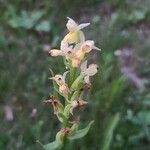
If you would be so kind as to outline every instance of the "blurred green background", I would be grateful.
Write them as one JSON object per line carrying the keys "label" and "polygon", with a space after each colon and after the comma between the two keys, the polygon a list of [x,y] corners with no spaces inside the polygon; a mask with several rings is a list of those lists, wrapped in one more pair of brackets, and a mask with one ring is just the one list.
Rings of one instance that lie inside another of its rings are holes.
{"label": "blurred green background", "polygon": [[38,0],[28,0],[24,1],[18,0],[11,1],[7,0],[0,0],[0,150],[39,150],[42,148],[35,142],[38,140],[45,144],[54,140],[55,134],[59,131],[60,127],[51,107],[44,105],[42,101],[46,99],[51,91],[52,87],[52,83],[47,79],[50,75],[49,68],[51,67],[55,73],[63,73],[64,66],[61,58],[54,58],[48,57],[47,52],[48,48],[59,48],[59,43],[67,31],[65,25],[67,21],[66,17],[69,16],[81,23],[86,22],[91,22],[91,26],[84,30],[87,39],[92,39],[96,41],[96,45],[102,49],[101,53],[92,52],[90,61],[98,63],[100,67],[99,72],[92,80],[92,88],[89,94],[84,98],[89,101],[89,106],[78,111],[77,114],[81,114],[81,127],[84,127],[91,120],[96,120],[90,131],[83,139],[67,143],[67,150],[150,150],[150,90],[149,86],[150,60],[150,0],[126,0],[122,1],[118,0],[49,0],[42,1]]}

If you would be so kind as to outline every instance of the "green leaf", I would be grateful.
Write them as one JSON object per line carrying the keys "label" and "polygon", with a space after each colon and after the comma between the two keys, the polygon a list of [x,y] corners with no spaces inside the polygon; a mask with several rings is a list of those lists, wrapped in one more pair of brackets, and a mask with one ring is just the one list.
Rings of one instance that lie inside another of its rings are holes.
{"label": "green leaf", "polygon": [[73,140],[81,138],[85,136],[88,132],[91,126],[94,122],[94,120],[92,121],[88,124],[86,128],[76,131],[76,133],[72,136],[68,137],[69,140]]}
{"label": "green leaf", "polygon": [[68,118],[70,113],[71,105],[72,104],[68,104],[65,108],[64,111],[64,115]]}
{"label": "green leaf", "polygon": [[54,142],[52,142],[48,144],[44,145],[44,149],[47,150],[55,150],[59,148],[59,146],[55,140]]}
{"label": "green leaf", "polygon": [[49,143],[45,145],[44,145],[38,141],[37,142],[44,148],[42,149],[49,150],[55,150],[59,148],[60,147],[56,141]]}
{"label": "green leaf", "polygon": [[120,119],[120,114],[119,113],[115,114],[115,115],[111,117],[110,121],[108,123],[108,128],[107,126],[106,130],[104,134],[104,138],[102,146],[102,149],[100,150],[109,150],[110,145],[113,137],[114,130],[116,127]]}

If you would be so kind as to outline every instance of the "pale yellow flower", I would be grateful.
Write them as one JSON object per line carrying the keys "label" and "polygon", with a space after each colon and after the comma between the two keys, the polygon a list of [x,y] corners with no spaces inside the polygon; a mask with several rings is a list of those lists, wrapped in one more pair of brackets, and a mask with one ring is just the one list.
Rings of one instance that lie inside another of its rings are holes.
{"label": "pale yellow flower", "polygon": [[83,42],[85,39],[83,32],[81,31],[80,30],[90,25],[90,23],[84,23],[79,25],[72,19],[68,17],[67,16],[68,21],[66,25],[66,26],[69,31],[69,33],[64,37],[63,41],[67,42],[69,44]]}
{"label": "pale yellow flower", "polygon": [[92,76],[93,76],[98,72],[98,68],[97,64],[90,64],[87,68],[87,61],[86,61],[82,63],[80,67],[81,69],[81,75],[85,77],[84,78],[85,83],[90,83],[89,77],[90,78]]}

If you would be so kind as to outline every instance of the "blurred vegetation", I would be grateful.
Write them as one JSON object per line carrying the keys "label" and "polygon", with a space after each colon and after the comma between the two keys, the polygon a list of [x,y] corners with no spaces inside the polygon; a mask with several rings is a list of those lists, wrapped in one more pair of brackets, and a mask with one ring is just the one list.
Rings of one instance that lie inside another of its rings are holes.
{"label": "blurred vegetation", "polygon": [[[149,57],[150,41],[150,0],[137,0],[133,1],[127,0],[122,1],[116,0],[87,0],[83,1],[79,0],[48,0],[42,1],[28,0],[24,1],[16,0],[12,1],[4,0],[0,0],[0,79],[0,150],[40,150],[41,148],[36,142],[37,139],[46,144],[54,139],[55,134],[59,131],[59,126],[57,120],[53,114],[51,107],[43,105],[42,101],[46,99],[51,91],[52,83],[47,79],[50,76],[49,67],[53,69],[55,73],[62,72],[64,67],[61,58],[51,58],[47,56],[47,48],[59,47],[59,43],[66,31],[64,31],[67,15],[80,22],[91,22],[91,26],[83,31],[89,39],[96,39],[96,45],[102,49],[101,55],[94,52],[94,57],[90,57],[92,62],[97,62],[100,66],[99,73],[92,80],[93,84],[89,95],[85,96],[89,103],[88,107],[80,110],[82,127],[90,120],[96,120],[88,135],[81,140],[77,140],[72,143],[67,143],[67,150],[95,150],[99,149],[106,150],[110,148],[112,150],[148,150],[150,147],[150,95],[149,81],[150,65]],[[141,92],[121,71],[119,65],[119,59],[113,54],[116,49],[129,49],[133,54],[131,66],[135,68],[136,72],[145,82],[145,89]],[[6,116],[7,111],[8,106],[14,117],[9,120]]]}

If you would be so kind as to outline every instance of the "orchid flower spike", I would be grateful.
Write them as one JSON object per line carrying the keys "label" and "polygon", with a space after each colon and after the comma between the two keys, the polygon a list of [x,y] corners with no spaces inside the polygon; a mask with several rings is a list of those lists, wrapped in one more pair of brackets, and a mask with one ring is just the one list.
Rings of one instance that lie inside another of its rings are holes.
{"label": "orchid flower spike", "polygon": [[98,69],[98,68],[97,64],[90,64],[87,68],[87,61],[86,61],[82,63],[80,67],[81,69],[81,75],[85,77],[84,78],[85,83],[90,83],[89,77],[92,76],[93,76],[97,73]]}
{"label": "orchid flower spike", "polygon": [[71,92],[70,91],[66,83],[65,84],[65,79],[68,72],[67,70],[63,75],[58,74],[53,77],[49,78],[50,79],[54,80],[58,85],[59,87],[59,91],[62,95],[66,97],[67,96],[69,96],[67,95]]}
{"label": "orchid flower spike", "polygon": [[68,21],[66,25],[66,26],[69,31],[69,33],[65,36],[63,40],[67,42],[68,44],[77,43],[85,41],[85,38],[83,32],[81,31],[80,30],[90,25],[90,23],[84,23],[79,25],[72,19],[68,17],[67,16]]}

